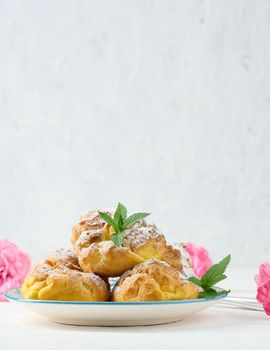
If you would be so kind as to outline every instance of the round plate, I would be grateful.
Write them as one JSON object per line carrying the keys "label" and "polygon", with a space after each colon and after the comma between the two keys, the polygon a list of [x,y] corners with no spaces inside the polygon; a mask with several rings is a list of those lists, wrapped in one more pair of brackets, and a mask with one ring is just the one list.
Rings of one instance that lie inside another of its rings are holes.
{"label": "round plate", "polygon": [[22,296],[19,288],[10,290],[5,296],[11,301],[20,303],[32,311],[45,317],[54,322],[65,324],[80,325],[103,326],[131,326],[148,325],[163,324],[182,320],[188,316],[208,308],[212,306],[225,297],[224,295],[209,299],[199,299],[152,302],[89,302],[38,300],[26,299]]}

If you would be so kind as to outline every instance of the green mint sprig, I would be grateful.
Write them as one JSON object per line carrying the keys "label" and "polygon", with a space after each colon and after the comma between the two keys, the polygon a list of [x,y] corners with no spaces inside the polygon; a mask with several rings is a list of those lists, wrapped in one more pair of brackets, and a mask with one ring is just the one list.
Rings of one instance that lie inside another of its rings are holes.
{"label": "green mint sprig", "polygon": [[136,213],[129,216],[127,216],[127,211],[126,207],[122,204],[118,202],[118,205],[114,215],[114,217],[112,217],[106,213],[102,212],[99,211],[99,214],[102,219],[106,222],[113,227],[114,232],[111,235],[111,239],[117,247],[121,245],[124,238],[125,230],[129,228],[139,221],[150,215],[150,213]]}
{"label": "green mint sprig", "polygon": [[222,260],[218,263],[209,268],[205,274],[200,279],[194,276],[189,278],[188,280],[195,284],[203,289],[203,291],[199,293],[199,298],[212,298],[221,295],[227,295],[230,291],[231,290],[225,291],[227,290],[218,291],[212,287],[214,286],[214,285],[223,280],[227,278],[227,277],[224,273],[231,259],[231,255],[228,255]]}

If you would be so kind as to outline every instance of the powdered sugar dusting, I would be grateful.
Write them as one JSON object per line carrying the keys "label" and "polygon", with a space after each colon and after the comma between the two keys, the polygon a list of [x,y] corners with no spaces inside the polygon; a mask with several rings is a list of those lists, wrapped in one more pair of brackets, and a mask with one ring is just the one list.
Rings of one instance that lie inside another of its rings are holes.
{"label": "powdered sugar dusting", "polygon": [[138,266],[143,267],[153,265],[161,265],[166,267],[167,268],[173,269],[173,267],[171,265],[164,261],[159,260],[152,258],[154,259],[150,259],[139,265],[136,266],[140,267]]}
{"label": "powdered sugar dusting", "polygon": [[42,262],[35,266],[31,274],[33,278],[37,281],[42,281],[48,278],[52,278],[63,275],[71,281],[78,282],[81,278],[82,282],[84,281],[88,281],[88,283],[92,283],[102,290],[106,285],[105,281],[100,277],[91,272],[87,273],[82,271],[71,269],[67,266],[61,265],[54,267],[48,263]]}
{"label": "powdered sugar dusting", "polygon": [[185,249],[185,244],[183,243],[175,243],[171,246],[174,248],[179,250],[181,255],[181,261],[183,268],[181,272],[180,273],[181,279],[187,279],[190,277],[195,276],[195,274],[192,265],[191,259],[189,255]]}
{"label": "powdered sugar dusting", "polygon": [[125,235],[122,244],[124,246],[130,247],[131,249],[135,249],[145,244],[148,240],[152,238],[157,241],[161,240],[165,241],[165,237],[161,231],[153,224],[149,224],[144,220],[142,220],[137,223],[129,229],[125,230]]}
{"label": "powdered sugar dusting", "polygon": [[100,211],[104,212],[111,216],[113,215],[113,211],[105,209],[99,209],[101,210],[90,211],[84,214],[80,219],[80,224],[83,224],[88,228],[92,230],[96,229],[100,229],[104,227],[106,223],[101,217],[100,218],[99,211]]}
{"label": "powdered sugar dusting", "polygon": [[97,229],[98,230],[91,230],[83,231],[78,239],[75,244],[75,250],[80,247],[88,246],[93,243],[99,242],[101,239],[101,230]]}
{"label": "powdered sugar dusting", "polygon": [[62,248],[52,252],[49,256],[47,260],[52,260],[62,263],[73,261],[77,261],[77,257],[75,253],[71,250],[67,250]]}

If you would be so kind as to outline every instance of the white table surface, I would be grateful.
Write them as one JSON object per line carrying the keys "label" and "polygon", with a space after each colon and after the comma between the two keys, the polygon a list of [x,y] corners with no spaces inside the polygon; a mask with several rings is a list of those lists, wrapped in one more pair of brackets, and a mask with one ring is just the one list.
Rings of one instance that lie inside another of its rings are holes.
{"label": "white table surface", "polygon": [[[66,326],[53,323],[39,316],[29,312],[16,303],[0,303],[0,350],[14,349],[18,350],[47,349],[74,349],[107,349],[111,350],[116,349],[160,349],[165,350],[170,348],[179,349],[246,349],[270,349],[270,318],[262,312],[227,309],[220,307],[215,307],[192,316],[186,320],[166,325],[139,327],[119,327],[115,328],[103,327]],[[228,272],[230,278],[222,285],[231,288],[233,295],[255,296],[256,290],[253,279],[256,269],[233,269]]]}

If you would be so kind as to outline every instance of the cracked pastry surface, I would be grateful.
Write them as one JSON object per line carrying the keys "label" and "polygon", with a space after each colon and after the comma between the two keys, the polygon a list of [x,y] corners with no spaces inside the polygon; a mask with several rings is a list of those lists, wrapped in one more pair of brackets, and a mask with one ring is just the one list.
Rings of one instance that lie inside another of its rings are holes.
{"label": "cracked pastry surface", "polygon": [[[99,215],[98,211],[97,210],[95,211],[90,211],[82,215],[76,224],[72,227],[71,242],[73,246],[74,246],[79,237],[80,237],[81,233],[88,230],[93,231],[98,231],[102,229],[106,224],[106,223]],[[104,210],[103,211],[109,215],[112,215],[112,211]]]}
{"label": "cracked pastry surface", "polygon": [[[72,241],[82,269],[87,272],[91,271],[102,276],[111,277],[119,276],[126,271],[132,268],[136,265],[152,258],[165,261],[180,271],[182,268],[180,251],[167,244],[164,234],[153,224],[149,224],[144,220],[137,223],[129,229],[125,229],[125,235],[121,246],[117,247],[110,239],[112,230],[111,226],[101,219],[97,211],[85,215],[78,224],[73,227],[71,241]],[[86,228],[88,228],[84,231],[80,231]]]}
{"label": "cracked pastry surface", "polygon": [[76,256],[72,251],[67,251],[62,249],[52,253],[47,259],[35,265],[31,273],[26,278],[21,288],[21,292],[24,297],[29,299],[50,300],[81,301],[107,301],[110,295],[108,285],[102,278],[92,273],[87,273],[83,272],[78,263],[78,260]]}
{"label": "cracked pastry surface", "polygon": [[66,266],[70,269],[75,270],[82,271],[82,270],[79,264],[77,256],[72,250],[69,250],[61,248],[54,251],[49,255],[45,261],[45,263],[55,268],[62,266]]}
{"label": "cracked pastry surface", "polygon": [[112,301],[117,302],[157,301],[174,300],[194,299],[198,297],[199,291],[198,287],[194,284],[190,282],[184,281],[181,279],[179,271],[174,268],[165,262],[154,259],[149,260],[136,266],[131,270],[124,273],[114,287],[112,291]]}

